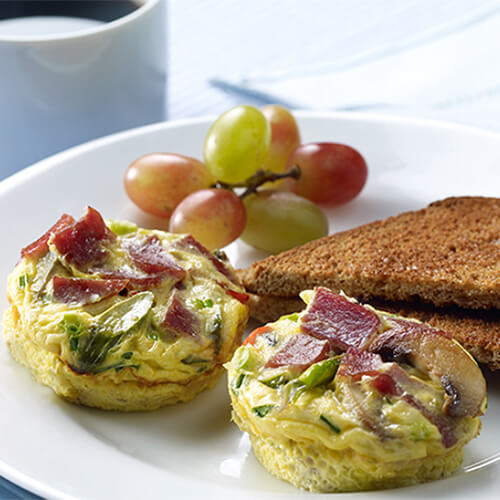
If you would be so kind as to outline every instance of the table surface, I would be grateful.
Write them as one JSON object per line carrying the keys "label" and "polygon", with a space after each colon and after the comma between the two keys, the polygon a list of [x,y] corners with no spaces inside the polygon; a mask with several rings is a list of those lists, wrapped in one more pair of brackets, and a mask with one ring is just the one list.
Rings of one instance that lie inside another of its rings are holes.
{"label": "table surface", "polygon": [[[381,112],[394,112],[456,121],[500,131],[500,74],[488,62],[484,36],[500,38],[499,1],[435,0],[309,0],[245,1],[223,0],[169,0],[167,10],[168,42],[168,120],[218,114],[235,105],[243,103],[257,105],[270,102],[283,102],[292,107],[308,107],[322,109],[375,109]],[[411,83],[404,84],[388,96],[379,89],[372,92],[358,82],[377,74],[380,78],[401,70],[401,57],[415,62],[412,67],[425,76],[425,85],[411,91]],[[37,498],[0,477],[0,499]],[[430,52],[451,61],[445,75],[429,69]],[[448,100],[438,99],[442,78],[448,78]],[[460,44],[467,45],[467,52],[455,60]],[[336,88],[336,93],[317,93],[318,89]],[[471,72],[469,65],[476,65]]]}

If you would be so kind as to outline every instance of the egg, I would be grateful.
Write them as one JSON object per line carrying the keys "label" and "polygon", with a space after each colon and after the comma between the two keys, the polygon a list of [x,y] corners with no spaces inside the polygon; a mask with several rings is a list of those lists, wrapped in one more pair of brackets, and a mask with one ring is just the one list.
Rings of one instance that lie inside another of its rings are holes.
{"label": "egg", "polygon": [[214,255],[190,236],[143,229],[129,222],[110,220],[105,222],[97,211],[89,207],[79,221],[65,215],[37,241],[22,250],[22,257],[8,278],[7,294],[11,307],[5,312],[3,322],[5,339],[14,358],[30,369],[37,380],[50,387],[60,396],[73,403],[110,410],[151,410],[173,403],[189,401],[201,391],[214,386],[223,372],[223,364],[229,359],[240,342],[248,317],[247,297],[222,254]]}
{"label": "egg", "polygon": [[[420,323],[362,306],[353,300],[325,289],[303,292],[303,297],[310,305],[302,312],[286,316],[253,332],[226,365],[234,421],[241,430],[249,434],[255,456],[270,473],[306,490],[320,492],[355,491],[404,486],[447,476],[459,467],[463,456],[463,446],[479,433],[481,416],[486,405],[485,382],[477,365],[464,349],[445,334]],[[409,346],[408,337],[418,340],[414,344],[432,346],[441,355],[445,373],[426,348]],[[463,375],[458,368],[456,374],[447,371],[446,365],[454,362],[463,367]],[[467,393],[471,385],[475,392]]]}

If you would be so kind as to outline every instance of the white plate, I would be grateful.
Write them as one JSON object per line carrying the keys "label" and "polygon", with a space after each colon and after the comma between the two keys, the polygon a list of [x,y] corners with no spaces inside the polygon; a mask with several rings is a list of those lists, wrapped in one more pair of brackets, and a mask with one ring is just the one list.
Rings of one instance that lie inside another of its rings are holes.
{"label": "white plate", "polygon": [[[57,498],[128,499],[148,498],[223,499],[227,498],[250,499],[302,498],[310,496],[269,475],[257,462],[250,449],[248,441],[230,421],[230,409],[223,379],[215,389],[199,395],[193,402],[145,414],[120,414],[77,407],[61,401],[47,388],[37,384],[26,369],[12,360],[4,344],[0,341],[0,473],[20,485],[44,496]],[[450,125],[405,119],[356,115],[298,113],[304,142],[326,140],[344,142],[358,148],[368,161],[370,172],[368,184],[357,200],[329,214],[332,232],[411,209],[423,207],[429,202],[451,195],[500,195],[500,136],[477,130]],[[141,219],[123,192],[122,179],[125,168],[136,156],[153,151],[172,151],[200,157],[203,138],[211,120],[197,120],[164,124],[133,130],[80,146],[39,163],[0,184],[0,210],[3,222],[3,242],[0,252],[0,275],[2,284],[18,259],[19,249],[39,236],[65,211],[77,217],[88,203],[99,209],[105,217]],[[356,494],[370,499],[451,497],[455,499],[496,498],[500,489],[500,378],[496,375],[489,375],[489,408],[484,418],[482,435],[467,446],[463,466],[449,479],[404,489]],[[259,256],[240,242],[229,247],[230,258],[237,267],[245,265]],[[8,307],[3,297],[0,304],[2,310]]]}

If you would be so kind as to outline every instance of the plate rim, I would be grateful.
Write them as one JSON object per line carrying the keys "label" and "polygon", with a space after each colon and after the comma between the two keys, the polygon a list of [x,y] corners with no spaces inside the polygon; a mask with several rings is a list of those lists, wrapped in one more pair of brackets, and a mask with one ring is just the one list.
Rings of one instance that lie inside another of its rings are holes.
{"label": "plate rim", "polygon": [[[216,118],[216,114],[162,122],[133,128],[89,141],[60,152],[35,163],[8,177],[0,182],[0,197],[38,175],[55,168],[60,164],[86,153],[139,136],[143,136],[163,130],[198,125],[207,125]],[[421,127],[427,129],[454,131],[470,135],[486,137],[500,142],[500,133],[479,127],[466,125],[454,122],[402,115],[396,115],[381,113],[347,112],[301,110],[291,110],[297,118],[310,119],[327,119],[340,122],[344,121],[366,123],[375,123]],[[68,499],[77,498],[38,480],[19,470],[0,457],[0,476],[20,487],[34,494],[52,498]],[[276,493],[277,498],[286,494]]]}
{"label": "plate rim", "polygon": [[[59,163],[93,150],[130,138],[172,128],[195,125],[208,124],[218,116],[212,114],[202,116],[154,123],[133,128],[107,135],[66,149],[32,164],[0,181],[0,195],[21,184],[33,176],[55,167]],[[500,140],[500,133],[492,130],[451,121],[432,119],[408,115],[339,111],[322,111],[299,109],[290,111],[298,118],[313,119],[329,119],[343,121],[371,122],[399,124],[429,128],[450,130]]]}

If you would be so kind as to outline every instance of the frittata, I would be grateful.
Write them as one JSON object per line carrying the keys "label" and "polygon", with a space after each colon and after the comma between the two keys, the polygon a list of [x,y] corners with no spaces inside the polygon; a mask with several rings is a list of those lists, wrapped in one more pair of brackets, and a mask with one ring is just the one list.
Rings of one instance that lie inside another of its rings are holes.
{"label": "frittata", "polygon": [[248,317],[247,297],[222,253],[212,254],[190,236],[137,228],[136,224],[120,221],[105,221],[95,209],[89,207],[78,221],[65,214],[39,239],[22,250],[20,260],[8,279],[8,296],[11,306],[4,314],[4,332],[7,344],[15,359],[30,368],[38,381],[51,387],[57,394],[70,401],[84,405],[115,410],[148,410],[191,399],[202,390],[213,386],[223,372],[223,366],[240,343]]}
{"label": "frittata", "polygon": [[463,446],[480,432],[480,416],[486,408],[486,385],[480,370],[471,356],[447,334],[419,322],[376,310],[323,287],[300,294],[308,305],[303,312],[290,315],[255,330],[226,365],[234,420],[241,430],[248,432],[256,458],[273,474],[303,489],[320,492],[351,491],[403,486],[447,476],[459,467],[463,456]]}

